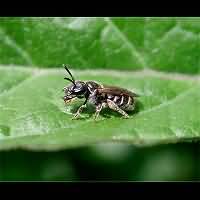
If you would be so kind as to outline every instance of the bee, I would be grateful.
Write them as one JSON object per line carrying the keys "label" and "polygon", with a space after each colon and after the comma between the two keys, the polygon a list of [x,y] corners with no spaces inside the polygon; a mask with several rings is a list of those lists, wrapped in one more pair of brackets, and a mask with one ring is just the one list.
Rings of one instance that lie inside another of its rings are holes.
{"label": "bee", "polygon": [[63,99],[65,103],[69,103],[76,98],[82,99],[83,97],[85,100],[81,106],[78,109],[73,118],[74,119],[78,118],[83,110],[86,106],[88,102],[92,104],[96,107],[96,111],[94,115],[94,119],[96,120],[98,118],[99,114],[103,108],[107,107],[119,113],[125,118],[129,118],[129,115],[125,112],[128,111],[133,111],[135,108],[136,101],[136,97],[139,97],[139,95],[126,89],[118,87],[113,86],[109,86],[103,85],[94,81],[85,81],[75,80],[73,76],[69,70],[66,66],[64,66],[71,78],[64,77],[66,78],[63,78],[67,80],[72,83],[71,84],[63,88],[65,95]]}

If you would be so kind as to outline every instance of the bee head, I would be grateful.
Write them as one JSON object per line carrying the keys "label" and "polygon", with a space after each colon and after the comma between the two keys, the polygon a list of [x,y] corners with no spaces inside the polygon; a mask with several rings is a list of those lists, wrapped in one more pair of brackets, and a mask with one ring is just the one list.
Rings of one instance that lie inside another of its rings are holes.
{"label": "bee head", "polygon": [[71,84],[70,85],[63,88],[63,90],[65,94],[65,96],[63,98],[65,102],[69,102],[76,97],[79,98],[83,98],[85,95],[87,91],[87,87],[85,83],[82,81],[75,81],[75,80],[68,68],[65,66],[66,71],[68,72],[71,77],[71,79],[69,78],[65,78],[67,77],[63,78],[71,82]]}

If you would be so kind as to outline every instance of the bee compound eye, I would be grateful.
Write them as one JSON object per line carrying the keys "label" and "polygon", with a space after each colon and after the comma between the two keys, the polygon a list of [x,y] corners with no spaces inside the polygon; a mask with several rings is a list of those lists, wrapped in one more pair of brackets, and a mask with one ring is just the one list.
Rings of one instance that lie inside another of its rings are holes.
{"label": "bee compound eye", "polygon": [[74,89],[74,93],[75,91],[76,93],[81,91],[81,87],[78,87]]}

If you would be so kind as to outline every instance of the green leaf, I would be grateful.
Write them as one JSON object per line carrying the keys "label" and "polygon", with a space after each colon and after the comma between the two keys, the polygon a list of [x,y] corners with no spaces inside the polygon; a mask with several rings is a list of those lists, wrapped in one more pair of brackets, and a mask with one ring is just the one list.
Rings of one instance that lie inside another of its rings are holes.
{"label": "green leaf", "polygon": [[200,101],[199,84],[198,77],[163,73],[147,70],[135,72],[126,72],[110,70],[71,70],[77,79],[86,80],[96,80],[105,84],[110,84],[126,88],[132,90],[141,95],[138,102],[136,112],[130,113],[130,119],[123,119],[117,113],[104,109],[96,123],[92,117],[94,110],[91,106],[84,111],[80,120],[71,120],[73,114],[81,104],[80,100],[66,106],[61,98],[63,94],[62,88],[67,84],[63,78],[65,75],[63,68],[59,69],[48,69],[13,67],[5,67],[1,66],[0,71],[1,80],[0,85],[0,149],[21,148],[36,150],[55,150],[65,148],[75,147],[102,142],[125,142],[137,145],[148,145],[200,139],[200,110],[199,106]]}
{"label": "green leaf", "polygon": [[[159,144],[199,139],[200,122],[199,117],[199,83],[197,75],[200,71],[200,58],[199,54],[200,48],[199,42],[200,18],[180,18],[176,17],[156,18],[147,17],[127,18],[116,17],[110,18],[79,18],[75,17],[69,18],[58,17],[54,18],[15,17],[0,18],[0,145],[0,149],[21,148],[40,150],[53,150],[81,146],[94,143],[111,141],[118,142],[126,142],[138,145],[146,145]],[[81,100],[65,106],[61,98],[63,95],[62,88],[67,84],[63,79],[65,73],[62,68],[58,69],[64,62],[70,64],[77,79],[86,80],[90,79],[130,89],[141,95],[135,112],[130,113],[131,119],[123,120],[120,115],[105,109],[101,114],[98,122],[93,122],[92,115],[94,110],[91,106],[83,112],[81,120],[71,121],[73,114],[80,105]],[[40,69],[42,68],[54,68],[52,69]],[[121,70],[130,70],[122,72]]]}
{"label": "green leaf", "polygon": [[137,69],[149,68],[161,71],[186,73],[195,74],[200,72],[200,58],[199,54],[200,48],[200,41],[199,37],[200,25],[200,18],[180,18],[176,17],[156,18],[143,17],[113,18],[65,18],[61,17],[49,18],[36,18],[32,17],[26,18],[20,17],[0,18],[0,64],[11,64],[29,66],[52,67],[57,67],[64,63],[68,63],[76,68],[90,68]]}

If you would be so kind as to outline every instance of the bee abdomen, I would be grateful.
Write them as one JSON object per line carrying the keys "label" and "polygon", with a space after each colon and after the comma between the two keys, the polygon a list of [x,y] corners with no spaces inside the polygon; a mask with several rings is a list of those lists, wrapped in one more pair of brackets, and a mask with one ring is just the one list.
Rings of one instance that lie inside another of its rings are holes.
{"label": "bee abdomen", "polygon": [[133,97],[129,96],[125,96],[125,100],[123,104],[122,106],[121,104],[121,107],[123,110],[130,111],[134,110],[135,106],[135,99]]}
{"label": "bee abdomen", "polygon": [[109,95],[111,94],[107,95],[107,97],[110,101],[111,100],[122,109],[125,110],[133,110],[134,108],[134,102],[135,104],[133,97],[128,96],[124,95],[120,96]]}

